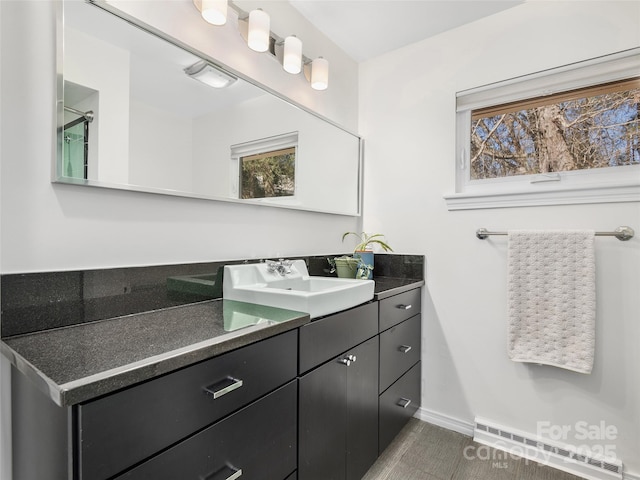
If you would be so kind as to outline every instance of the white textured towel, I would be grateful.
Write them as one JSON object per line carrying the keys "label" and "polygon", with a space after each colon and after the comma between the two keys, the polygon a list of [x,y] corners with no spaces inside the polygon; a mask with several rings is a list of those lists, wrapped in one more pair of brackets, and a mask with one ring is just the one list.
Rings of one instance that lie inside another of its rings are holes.
{"label": "white textured towel", "polygon": [[595,268],[594,231],[580,230],[565,231],[508,231],[508,354],[513,361],[551,365],[582,373],[590,373],[593,365],[595,341]]}

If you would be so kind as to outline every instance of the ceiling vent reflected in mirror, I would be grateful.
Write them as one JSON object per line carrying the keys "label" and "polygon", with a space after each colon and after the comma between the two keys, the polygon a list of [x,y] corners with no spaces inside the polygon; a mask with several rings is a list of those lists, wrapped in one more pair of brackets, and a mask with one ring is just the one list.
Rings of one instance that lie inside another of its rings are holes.
{"label": "ceiling vent reflected in mirror", "polygon": [[185,73],[190,77],[214,88],[224,88],[233,84],[237,79],[237,78],[204,61],[200,61],[184,69]]}

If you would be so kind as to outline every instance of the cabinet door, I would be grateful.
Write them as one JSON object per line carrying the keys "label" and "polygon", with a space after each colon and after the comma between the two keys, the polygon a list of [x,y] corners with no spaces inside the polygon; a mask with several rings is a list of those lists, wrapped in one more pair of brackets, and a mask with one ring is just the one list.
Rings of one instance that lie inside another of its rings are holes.
{"label": "cabinet door", "polygon": [[378,370],[379,340],[376,336],[316,369],[301,378],[299,385],[299,459],[298,472],[300,480],[359,480],[376,460],[378,452]]}
{"label": "cabinet door", "polygon": [[345,451],[346,445],[346,422],[347,418],[346,395],[347,365],[342,362],[342,356],[328,362],[300,378],[299,383],[299,442],[298,475],[301,480],[345,480],[346,461]]}
{"label": "cabinet door", "polygon": [[347,369],[347,434],[346,441],[347,465],[346,476],[347,480],[360,480],[375,461],[378,454],[378,372],[379,342],[377,336],[349,351],[347,355],[353,355],[356,359]]}

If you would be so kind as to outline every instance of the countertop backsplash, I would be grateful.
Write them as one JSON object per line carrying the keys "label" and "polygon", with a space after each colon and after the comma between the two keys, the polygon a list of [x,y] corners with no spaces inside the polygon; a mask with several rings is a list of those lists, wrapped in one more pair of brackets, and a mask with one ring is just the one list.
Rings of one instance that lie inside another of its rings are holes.
{"label": "countertop backsplash", "polygon": [[[7,274],[0,277],[2,295],[1,302],[1,330],[3,338],[46,330],[189,304],[222,297],[222,266],[232,264],[260,262],[258,259],[201,263],[52,272],[20,274]],[[424,280],[424,255],[375,254],[374,278],[386,292],[407,281]],[[311,275],[333,276],[327,259],[342,254],[288,257],[305,259]],[[180,288],[181,283],[174,280],[184,276],[198,279],[197,289]]]}

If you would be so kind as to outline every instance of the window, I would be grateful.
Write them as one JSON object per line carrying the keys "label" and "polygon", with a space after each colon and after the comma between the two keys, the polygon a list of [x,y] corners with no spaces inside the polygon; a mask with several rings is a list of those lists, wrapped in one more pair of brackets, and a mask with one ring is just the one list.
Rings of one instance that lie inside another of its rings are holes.
{"label": "window", "polygon": [[247,199],[293,196],[295,188],[295,147],[240,157],[240,198]]}
{"label": "window", "polygon": [[445,196],[450,209],[484,208],[512,206],[633,201],[640,201],[640,78],[636,67],[640,58],[639,48],[626,52],[459,93],[457,97],[457,145],[456,194]]}
{"label": "window", "polygon": [[471,111],[470,148],[470,179],[496,178],[516,175],[526,175],[629,165],[640,165],[640,129],[639,124],[640,78],[582,89],[510,104]]}
{"label": "window", "polygon": [[231,146],[231,194],[234,198],[261,200],[273,202],[289,202],[295,198],[296,190],[296,174],[298,143],[298,131],[251,141]]}

